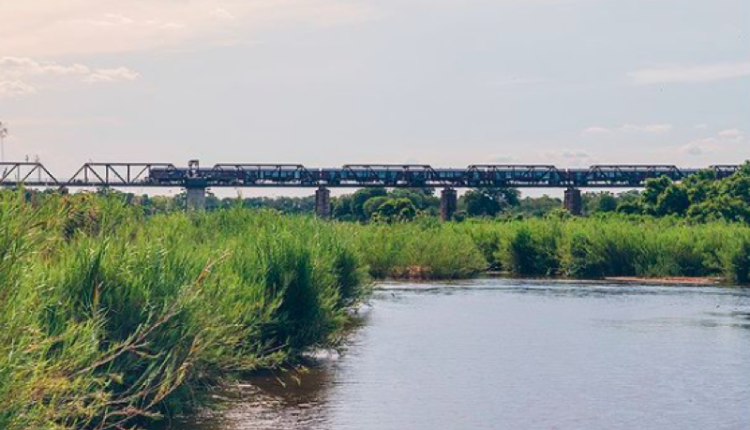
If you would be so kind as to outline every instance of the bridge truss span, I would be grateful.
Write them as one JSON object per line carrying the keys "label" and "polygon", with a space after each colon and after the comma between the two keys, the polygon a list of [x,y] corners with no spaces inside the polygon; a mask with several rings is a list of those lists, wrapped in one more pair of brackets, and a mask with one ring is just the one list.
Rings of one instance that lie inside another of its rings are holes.
{"label": "bridge truss span", "polygon": [[[71,187],[130,187],[153,186],[182,186],[185,179],[182,170],[169,163],[91,163],[85,164],[74,173],[68,180],[60,185]],[[164,173],[158,178],[154,176],[156,171]]]}
{"label": "bridge truss span", "polygon": [[6,185],[17,186],[21,184],[33,187],[52,187],[59,186],[60,182],[51,174],[47,168],[40,163],[36,162],[0,162],[0,185]]}
{"label": "bridge truss span", "polygon": [[586,168],[560,168],[554,165],[478,164],[462,168],[438,168],[422,164],[348,164],[341,167],[325,168],[310,168],[301,164],[223,163],[201,168],[197,161],[191,161],[186,168],[169,163],[86,163],[66,180],[57,179],[43,164],[26,162],[0,163],[0,185],[8,187],[100,187],[124,188],[133,187],[193,188],[224,187],[357,188],[372,187],[405,188],[476,188],[499,187],[528,188],[641,188],[649,179],[666,177],[674,181],[679,181],[704,170],[718,179],[730,176],[740,168],[735,165],[721,165],[700,169],[685,169],[672,165],[596,165]]}

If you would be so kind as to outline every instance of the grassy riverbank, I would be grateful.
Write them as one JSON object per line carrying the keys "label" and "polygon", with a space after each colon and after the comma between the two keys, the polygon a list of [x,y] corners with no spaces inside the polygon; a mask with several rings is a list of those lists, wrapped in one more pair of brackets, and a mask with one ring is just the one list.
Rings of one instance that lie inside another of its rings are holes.
{"label": "grassy riverbank", "polygon": [[519,277],[557,277],[591,279],[610,277],[720,277],[731,283],[747,283],[750,279],[750,227],[743,224],[718,222],[703,224],[692,224],[675,218],[665,219],[638,217],[613,216],[597,218],[537,218],[509,221],[472,221],[442,224],[434,221],[389,225],[362,225],[342,224],[339,228],[347,231],[347,236],[355,237],[364,261],[375,277],[418,277],[442,279],[468,277],[487,270],[500,271]]}
{"label": "grassy riverbank", "polygon": [[410,223],[380,224],[328,223],[311,218],[237,208],[198,214],[175,213],[146,215],[142,207],[124,204],[120,196],[103,197],[94,195],[50,196],[28,200],[26,195],[0,192],[0,429],[41,429],[117,428],[132,420],[177,412],[192,402],[196,389],[261,368],[275,367],[291,361],[306,349],[336,343],[348,321],[347,309],[365,296],[368,276],[373,278],[402,277],[444,279],[473,277],[487,270],[503,270],[515,276],[589,278],[613,276],[720,276],[734,282],[748,282],[750,267],[750,228],[742,224],[715,223],[690,225],[674,219],[622,218],[567,219],[556,217],[511,221],[469,221],[462,223],[441,223],[429,217]]}
{"label": "grassy riverbank", "polygon": [[119,204],[115,200],[80,196],[52,199],[41,205],[26,203],[22,196],[3,193],[0,199],[0,403],[0,429],[118,428],[132,418],[179,411],[194,396],[194,388],[254,369],[281,365],[306,348],[334,343],[347,321],[346,308],[361,296],[364,276],[358,254],[334,227],[311,218],[283,217],[270,213],[232,210],[208,214],[176,214],[143,217],[137,209]]}

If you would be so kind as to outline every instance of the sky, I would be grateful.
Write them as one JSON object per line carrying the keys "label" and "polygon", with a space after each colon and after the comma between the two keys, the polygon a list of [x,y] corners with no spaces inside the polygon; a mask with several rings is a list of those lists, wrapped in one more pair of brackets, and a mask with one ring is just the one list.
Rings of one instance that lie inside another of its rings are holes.
{"label": "sky", "polygon": [[6,160],[38,159],[63,179],[87,161],[155,161],[185,165],[188,159],[200,159],[203,166],[221,162],[292,162],[314,167],[339,166],[348,163],[416,163],[456,167],[484,163],[513,164],[554,164],[560,167],[580,167],[594,164],[665,163],[688,167],[738,163],[750,158],[750,0],[78,0],[0,0],[0,120],[7,125]]}

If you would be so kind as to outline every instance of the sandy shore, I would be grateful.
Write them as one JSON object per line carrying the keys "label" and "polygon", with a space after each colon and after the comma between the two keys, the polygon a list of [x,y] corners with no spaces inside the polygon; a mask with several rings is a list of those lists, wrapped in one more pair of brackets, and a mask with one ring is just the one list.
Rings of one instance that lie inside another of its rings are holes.
{"label": "sandy shore", "polygon": [[608,277],[604,279],[608,281],[626,283],[651,284],[674,285],[717,285],[722,282],[722,278],[708,277],[628,277]]}

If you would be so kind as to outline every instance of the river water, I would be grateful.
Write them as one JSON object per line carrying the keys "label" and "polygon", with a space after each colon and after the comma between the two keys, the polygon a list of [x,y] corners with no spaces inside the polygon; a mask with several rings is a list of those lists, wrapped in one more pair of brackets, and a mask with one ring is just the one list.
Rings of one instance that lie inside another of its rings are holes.
{"label": "river water", "polygon": [[394,430],[502,429],[611,430],[750,430],[750,291],[731,288],[629,286],[499,280],[484,280],[455,285],[387,284],[377,291],[368,307],[362,310],[362,326],[355,331],[341,354],[322,354],[306,374],[280,373],[255,377],[236,389],[219,395],[222,400],[197,416],[178,424],[177,428],[203,430],[267,429]]}

